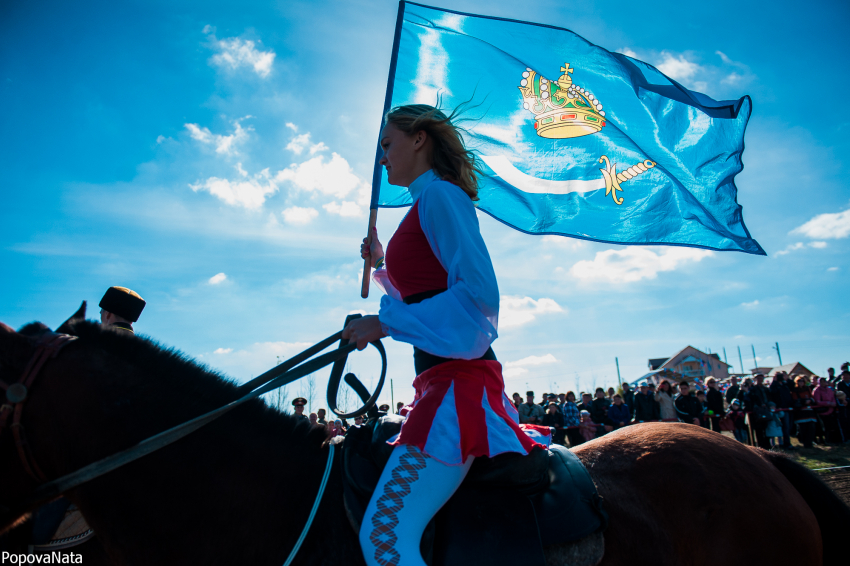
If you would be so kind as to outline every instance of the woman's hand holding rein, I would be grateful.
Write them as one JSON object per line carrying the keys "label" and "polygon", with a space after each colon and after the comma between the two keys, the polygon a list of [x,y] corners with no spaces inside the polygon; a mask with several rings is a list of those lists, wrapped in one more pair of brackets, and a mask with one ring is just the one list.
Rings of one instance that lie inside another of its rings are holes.
{"label": "woman's hand holding rein", "polygon": [[387,335],[383,331],[382,326],[377,315],[369,315],[350,321],[343,331],[342,338],[356,343],[358,351],[365,349],[370,342],[381,339]]}
{"label": "woman's hand holding rein", "polygon": [[371,242],[368,242],[369,238],[364,238],[360,248],[361,256],[364,260],[368,260],[371,267],[375,269],[378,261],[384,259],[384,252],[383,247],[378,238],[377,229],[373,227],[373,232],[371,238]]}

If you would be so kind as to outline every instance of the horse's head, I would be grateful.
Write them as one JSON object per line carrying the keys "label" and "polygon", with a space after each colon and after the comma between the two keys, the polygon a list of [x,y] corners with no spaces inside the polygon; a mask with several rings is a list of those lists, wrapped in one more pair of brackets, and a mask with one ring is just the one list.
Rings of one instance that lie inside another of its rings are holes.
{"label": "horse's head", "polygon": [[[11,508],[18,508],[20,495],[31,492],[36,485],[35,481],[27,475],[18,460],[17,449],[14,437],[9,427],[12,421],[11,411],[7,409],[0,413],[0,417],[5,425],[0,433],[0,483],[3,487],[0,491],[0,534],[21,518],[19,513],[14,516],[10,514]],[[7,325],[0,322],[0,380],[7,385],[17,382],[36,349],[37,338],[17,332]],[[0,391],[0,401],[9,406],[6,391]],[[39,330],[34,325],[27,325],[36,334]]]}
{"label": "horse's head", "polygon": [[[23,421],[19,422],[20,414],[33,412],[30,408],[33,385],[39,385],[29,380],[25,385],[20,383],[28,366],[35,357],[41,338],[50,339],[54,334],[48,326],[40,322],[29,323],[17,331],[0,322],[0,378],[4,386],[0,389],[0,434],[0,487],[0,533],[20,519],[19,514],[10,512],[10,508],[19,509],[20,497],[32,491],[37,484],[22,462],[28,458],[21,455],[21,449],[18,445],[21,439],[27,439]],[[79,309],[57,329],[57,333],[72,334],[72,324],[85,319],[86,305],[85,300]]]}

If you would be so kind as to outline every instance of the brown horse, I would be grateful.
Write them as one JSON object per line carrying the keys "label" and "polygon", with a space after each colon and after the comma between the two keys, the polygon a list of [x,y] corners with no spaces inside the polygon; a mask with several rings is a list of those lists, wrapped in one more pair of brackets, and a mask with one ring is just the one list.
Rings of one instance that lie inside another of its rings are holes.
{"label": "brown horse", "polygon": [[[798,566],[842,563],[841,536],[850,524],[850,510],[811,474],[791,462],[690,425],[646,424],[626,428],[575,449],[595,480],[610,516],[601,565],[676,565],[761,564]],[[324,431],[252,401],[180,441],[65,493],[81,510],[116,564],[281,564],[286,559],[310,513],[327,458]],[[133,445],[150,436],[236,399],[236,385],[152,341],[82,321],[61,328],[79,337],[45,365],[28,393],[22,417],[33,457],[48,478],[56,478]],[[363,565],[357,538],[343,511],[341,472],[334,468],[314,524],[293,564]],[[19,460],[11,434],[0,435],[0,532],[10,528],[20,517],[8,515],[38,487]],[[0,323],[0,380],[15,382],[35,350],[35,340]],[[576,548],[547,548],[549,564],[577,564],[566,557]]]}

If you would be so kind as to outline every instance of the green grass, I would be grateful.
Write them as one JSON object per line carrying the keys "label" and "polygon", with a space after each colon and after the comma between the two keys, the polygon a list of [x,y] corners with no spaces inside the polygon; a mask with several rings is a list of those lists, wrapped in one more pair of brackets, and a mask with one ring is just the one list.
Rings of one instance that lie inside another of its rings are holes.
{"label": "green grass", "polygon": [[810,449],[806,449],[801,447],[796,443],[796,439],[792,439],[792,443],[799,449],[793,451],[783,452],[790,457],[806,467],[812,469],[846,466],[850,466],[850,445],[828,446],[816,446]]}

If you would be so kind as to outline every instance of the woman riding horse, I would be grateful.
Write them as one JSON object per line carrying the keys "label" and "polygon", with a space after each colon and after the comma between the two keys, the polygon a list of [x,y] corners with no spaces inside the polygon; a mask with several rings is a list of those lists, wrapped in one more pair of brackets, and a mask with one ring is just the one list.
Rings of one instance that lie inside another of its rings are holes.
{"label": "woman riding horse", "polygon": [[397,438],[391,444],[395,446],[364,516],[359,536],[366,564],[424,565],[419,549],[421,536],[429,521],[458,488],[476,457],[512,452],[527,454],[536,444],[519,428],[517,411],[504,392],[501,367],[489,345],[497,336],[499,293],[493,266],[481,235],[473,201],[478,200],[478,171],[473,154],[467,150],[451,117],[428,105],[411,105],[394,108],[387,115],[380,142],[384,153],[380,163],[386,167],[389,184],[408,187],[413,205],[389,243],[385,257],[376,230],[361,248],[361,254],[376,270],[374,277],[387,293],[382,299],[379,314],[351,321],[342,334],[362,349],[371,341],[387,336],[414,345],[415,399]]}

